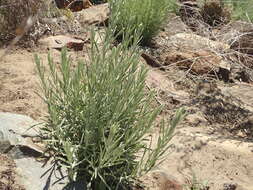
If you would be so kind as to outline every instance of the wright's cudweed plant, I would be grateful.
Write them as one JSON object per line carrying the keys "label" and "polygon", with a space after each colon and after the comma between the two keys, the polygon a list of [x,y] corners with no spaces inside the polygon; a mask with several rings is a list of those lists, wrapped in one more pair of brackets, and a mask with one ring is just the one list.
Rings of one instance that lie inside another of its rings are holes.
{"label": "wright's cudweed plant", "polygon": [[112,189],[110,190],[127,189],[137,177],[151,170],[164,155],[169,146],[169,142],[172,138],[175,127],[184,115],[183,109],[178,110],[174,119],[170,123],[163,121],[159,124],[160,130],[160,135],[157,141],[156,147],[152,149],[146,139],[155,120],[161,109],[160,107],[154,109],[150,104],[154,100],[153,93],[144,92],[147,70],[144,66],[139,64],[139,50],[137,45],[140,39],[137,31],[132,37],[126,36],[122,43],[113,48],[111,44],[114,40],[111,34],[115,32],[109,28],[105,35],[105,40],[101,48],[94,39],[94,33],[91,41],[90,58],[88,62],[79,61],[74,68],[65,48],[62,52],[59,70],[54,63],[52,58],[49,54],[48,59],[49,71],[46,71],[38,56],[35,57],[37,68],[41,81],[42,88],[44,93],[44,99],[48,106],[49,116],[45,126],[42,129],[42,133],[45,138],[49,149],[55,153],[55,159],[63,165],[67,166],[70,180],[82,180],[90,189],[97,190]]}

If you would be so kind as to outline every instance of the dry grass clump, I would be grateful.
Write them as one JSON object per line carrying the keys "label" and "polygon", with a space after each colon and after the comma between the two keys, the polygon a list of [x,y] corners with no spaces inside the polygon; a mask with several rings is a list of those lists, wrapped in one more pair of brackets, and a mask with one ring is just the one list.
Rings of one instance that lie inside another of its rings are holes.
{"label": "dry grass clump", "polygon": [[252,56],[253,56],[253,31],[245,31],[244,33],[237,37],[237,39],[235,39],[233,44],[231,45],[231,49],[233,49],[241,53],[246,54]]}
{"label": "dry grass clump", "polygon": [[231,18],[231,13],[229,9],[219,0],[208,0],[210,1],[206,1],[201,8],[201,14],[204,22],[210,25],[211,26],[217,26],[223,24],[225,24],[229,22]]}

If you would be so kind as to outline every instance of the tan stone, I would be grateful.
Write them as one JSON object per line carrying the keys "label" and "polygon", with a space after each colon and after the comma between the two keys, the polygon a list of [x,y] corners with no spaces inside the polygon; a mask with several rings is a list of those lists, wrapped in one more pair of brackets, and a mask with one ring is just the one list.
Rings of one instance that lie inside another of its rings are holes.
{"label": "tan stone", "polygon": [[222,67],[223,67],[224,63],[224,62],[221,57],[220,57],[209,51],[203,50],[201,51],[192,51],[194,52],[188,51],[183,52],[181,51],[173,51],[168,53],[165,59],[165,65],[169,65],[174,64],[180,68],[188,70],[196,74],[201,74],[199,75],[206,74],[212,72],[215,68]]}
{"label": "tan stone", "polygon": [[76,18],[82,26],[84,26],[92,24],[100,24],[104,23],[108,20],[109,16],[109,4],[107,3],[99,5],[96,6],[93,6],[89,8],[79,12],[74,13],[74,14]]}

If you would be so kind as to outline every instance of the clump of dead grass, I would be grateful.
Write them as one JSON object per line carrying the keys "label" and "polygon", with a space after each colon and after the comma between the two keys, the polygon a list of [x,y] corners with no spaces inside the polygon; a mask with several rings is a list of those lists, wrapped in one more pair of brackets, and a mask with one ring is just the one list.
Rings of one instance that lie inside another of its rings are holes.
{"label": "clump of dead grass", "polygon": [[210,1],[206,1],[201,8],[200,14],[202,15],[203,21],[211,26],[217,26],[223,24],[227,24],[231,19],[231,11],[219,0],[208,0]]}

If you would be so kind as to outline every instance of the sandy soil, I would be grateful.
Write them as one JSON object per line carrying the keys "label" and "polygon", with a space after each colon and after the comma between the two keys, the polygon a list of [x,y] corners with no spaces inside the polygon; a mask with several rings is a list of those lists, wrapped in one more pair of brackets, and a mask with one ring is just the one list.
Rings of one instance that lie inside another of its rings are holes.
{"label": "sandy soil", "polygon": [[[10,112],[23,114],[31,117],[36,120],[42,120],[47,113],[47,107],[46,105],[40,96],[42,93],[40,86],[40,80],[37,74],[36,67],[34,60],[35,52],[39,52],[38,54],[43,64],[47,64],[47,58],[48,54],[46,50],[43,48],[36,50],[33,52],[25,50],[17,50],[13,51],[6,56],[4,58],[0,65],[0,111],[5,112]],[[54,60],[55,64],[58,64],[60,60],[60,52],[56,50],[51,50],[50,53]],[[70,52],[69,56],[74,59],[81,59],[82,55],[79,53]],[[0,49],[0,56],[5,51]]]}
{"label": "sandy soil", "polygon": [[6,155],[0,154],[0,189],[3,190],[26,190],[16,182],[18,177],[16,171],[15,172],[16,168],[14,161],[7,157]]}
{"label": "sandy soil", "polygon": [[[36,73],[35,65],[33,57],[34,54],[29,52],[20,50],[21,51],[14,52],[6,56],[0,65],[0,111],[5,112],[11,112],[24,114],[29,116],[35,119],[39,119],[46,114],[46,107],[41,98],[36,94],[40,91],[39,84],[39,79]],[[47,55],[46,53],[41,55],[41,57],[46,57]],[[0,56],[3,51],[0,50]]]}

